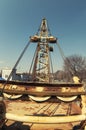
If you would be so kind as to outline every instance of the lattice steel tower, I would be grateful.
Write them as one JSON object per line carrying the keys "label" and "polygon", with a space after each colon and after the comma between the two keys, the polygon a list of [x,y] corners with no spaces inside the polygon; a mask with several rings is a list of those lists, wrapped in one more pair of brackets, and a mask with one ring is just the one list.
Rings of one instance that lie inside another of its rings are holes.
{"label": "lattice steel tower", "polygon": [[52,64],[51,66],[50,55],[50,51],[53,51],[53,48],[49,46],[49,43],[56,43],[57,39],[58,38],[53,37],[50,32],[47,22],[48,21],[44,18],[43,20],[42,18],[42,21],[38,31],[36,35],[30,37],[30,41],[38,44],[37,45],[36,51],[34,57],[34,63],[32,73],[32,79],[33,81],[42,82],[51,82],[51,68]]}

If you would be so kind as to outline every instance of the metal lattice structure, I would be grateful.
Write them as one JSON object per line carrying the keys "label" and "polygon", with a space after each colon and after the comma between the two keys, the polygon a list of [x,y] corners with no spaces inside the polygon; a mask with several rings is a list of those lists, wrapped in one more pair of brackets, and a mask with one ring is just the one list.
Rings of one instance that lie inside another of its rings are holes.
{"label": "metal lattice structure", "polygon": [[50,51],[53,51],[53,47],[52,49],[49,45],[49,43],[56,43],[57,39],[51,35],[50,31],[48,27],[46,19],[43,19],[41,25],[37,34],[31,37],[30,41],[33,42],[38,43],[37,46],[35,57],[35,59],[33,69],[32,76],[33,74],[32,78],[33,76],[32,80],[34,81],[45,82],[50,82]]}

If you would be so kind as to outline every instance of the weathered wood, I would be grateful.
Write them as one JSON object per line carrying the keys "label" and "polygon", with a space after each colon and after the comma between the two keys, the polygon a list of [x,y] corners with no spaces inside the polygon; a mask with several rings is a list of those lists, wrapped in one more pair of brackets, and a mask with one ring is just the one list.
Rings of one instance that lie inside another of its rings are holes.
{"label": "weathered wood", "polygon": [[76,84],[72,83],[41,83],[37,82],[39,83],[28,82],[12,81],[0,81],[0,88],[1,92],[2,90],[6,93],[11,94],[27,94],[35,96],[40,96],[38,97],[45,96],[67,96],[65,97],[71,96],[75,96],[82,95],[86,94],[85,90],[84,89],[83,84],[79,83]]}
{"label": "weathered wood", "polygon": [[[71,93],[67,92],[60,92],[60,93],[57,91],[51,91],[45,92],[47,91],[41,92],[35,92],[24,90],[25,91],[19,90],[11,90],[5,89],[4,92],[10,94],[26,94],[36,96],[64,96],[68,97],[69,96],[73,96],[86,95],[86,94],[85,90],[84,92],[69,92]],[[0,90],[1,90],[1,89],[0,88]]]}
{"label": "weathered wood", "polygon": [[81,104],[82,110],[82,114],[86,115],[86,95],[81,95]]}

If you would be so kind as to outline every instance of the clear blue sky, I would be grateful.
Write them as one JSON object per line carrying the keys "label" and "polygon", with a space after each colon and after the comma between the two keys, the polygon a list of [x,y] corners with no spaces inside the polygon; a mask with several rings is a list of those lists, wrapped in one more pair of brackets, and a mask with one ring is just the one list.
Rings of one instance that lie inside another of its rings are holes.
{"label": "clear blue sky", "polygon": [[[29,36],[34,35],[37,31],[43,17],[44,18],[45,17],[48,21],[49,26],[51,31],[54,36],[58,37],[58,40],[60,45],[63,50],[65,55],[68,56],[75,54],[81,55],[82,56],[86,56],[86,0],[0,0],[0,69],[5,68],[3,67],[8,67],[12,68],[13,67],[21,52],[27,43],[29,39]],[[29,64],[31,58],[31,55],[33,48],[30,48],[28,57],[27,58],[28,62],[27,64],[24,60],[24,64],[25,62],[27,67]],[[20,67],[21,69],[21,64]]]}

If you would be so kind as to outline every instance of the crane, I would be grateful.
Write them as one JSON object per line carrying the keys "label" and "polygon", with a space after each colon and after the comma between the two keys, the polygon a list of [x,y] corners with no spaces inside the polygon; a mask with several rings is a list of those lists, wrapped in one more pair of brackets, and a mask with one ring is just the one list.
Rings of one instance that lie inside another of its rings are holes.
{"label": "crane", "polygon": [[51,82],[51,78],[50,76],[51,72],[50,70],[52,67],[50,59],[50,51],[53,51],[53,49],[50,45],[49,47],[49,43],[51,43],[55,44],[57,42],[57,38],[51,35],[50,31],[47,24],[47,20],[44,18],[41,23],[41,26],[40,26],[38,31],[36,35],[30,37],[30,41],[36,43],[37,43],[37,45],[36,52],[34,57],[35,57],[33,69],[32,74],[32,79],[33,81],[46,82]]}

